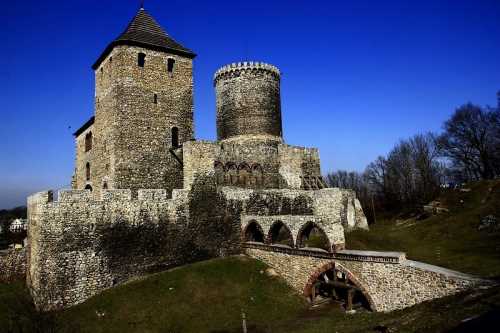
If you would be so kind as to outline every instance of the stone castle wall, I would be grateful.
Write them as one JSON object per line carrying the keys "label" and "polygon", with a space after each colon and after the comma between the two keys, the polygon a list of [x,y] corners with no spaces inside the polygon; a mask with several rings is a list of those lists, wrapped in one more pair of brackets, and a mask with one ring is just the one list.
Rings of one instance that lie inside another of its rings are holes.
{"label": "stone castle wall", "polygon": [[19,279],[23,279],[26,275],[26,252],[24,248],[22,249],[12,249],[5,251],[0,251],[0,283],[4,282],[8,282]]}
{"label": "stone castle wall", "polygon": [[280,74],[278,69],[271,65],[261,63],[245,62],[224,66],[214,74],[214,84],[216,92],[217,116],[217,132],[218,140],[244,135],[268,135],[282,138],[280,87]]}
{"label": "stone castle wall", "polygon": [[[168,190],[169,196],[173,188],[182,188],[182,167],[168,151],[172,146],[172,128],[178,128],[179,144],[193,139],[193,92],[192,59],[164,52],[154,51],[138,47],[124,46],[116,46],[112,51],[95,70],[96,89],[95,94],[95,121],[93,127],[93,141],[92,150],[86,153],[77,147],[77,161],[76,170],[77,188],[82,189],[85,183],[80,180],[85,178],[85,164],[91,155],[91,184],[97,197],[105,182],[109,188],[132,189],[134,194],[138,188],[164,188]],[[145,67],[138,67],[137,58],[139,53],[145,53]],[[167,72],[167,59],[175,59],[173,73]],[[77,139],[77,146],[85,135],[83,132]]]}
{"label": "stone castle wall", "polygon": [[191,191],[175,190],[172,199],[167,199],[167,190],[139,190],[137,198],[133,200],[131,190],[115,190],[103,191],[100,200],[95,200],[90,192],[84,190],[60,191],[58,201],[52,201],[51,192],[41,192],[30,197],[28,201],[29,235],[28,266],[27,280],[36,306],[42,310],[53,310],[77,304],[105,289],[123,282],[132,277],[207,258],[239,252],[239,225],[221,215],[222,207],[212,184],[202,182]]}
{"label": "stone castle wall", "polygon": [[75,157],[75,168],[73,178],[72,188],[78,189],[82,189],[88,184],[92,186],[92,177],[90,180],[87,180],[86,170],[86,166],[88,162],[91,166],[94,166],[94,155],[95,149],[91,149],[87,151],[85,147],[85,139],[86,135],[90,133],[94,136],[94,126],[92,125],[85,130],[77,137],[75,139],[75,148],[76,152]]}
{"label": "stone castle wall", "polygon": [[368,300],[373,311],[379,311],[386,312],[405,308],[421,302],[450,295],[467,289],[481,282],[469,277],[450,274],[411,266],[403,262],[398,264],[392,263],[366,262],[342,260],[336,260],[292,255],[284,253],[270,252],[258,249],[246,248],[246,253],[250,256],[260,260],[272,267],[284,278],[286,282],[300,294],[309,296],[311,286],[317,276],[334,265],[349,276],[363,292]]}
{"label": "stone castle wall", "polygon": [[[282,188],[311,190],[325,188],[321,176],[319,155],[317,149],[291,146],[281,143],[268,137],[264,138],[257,136],[246,136],[244,140],[226,140],[221,142],[195,141],[186,142],[183,146],[182,152],[184,180],[184,187],[189,188],[195,173],[208,173],[216,178],[216,183],[220,186],[233,186],[256,189],[278,189]],[[309,186],[314,182],[315,186]]]}

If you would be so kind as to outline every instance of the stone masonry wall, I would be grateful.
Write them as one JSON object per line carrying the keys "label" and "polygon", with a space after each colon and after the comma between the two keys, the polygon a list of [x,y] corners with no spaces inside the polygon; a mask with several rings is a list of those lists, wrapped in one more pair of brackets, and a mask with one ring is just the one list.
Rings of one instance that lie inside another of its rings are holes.
{"label": "stone masonry wall", "polygon": [[28,268],[27,280],[36,306],[42,310],[53,310],[77,304],[105,289],[125,281],[132,277],[207,258],[239,252],[239,225],[220,215],[226,208],[216,194],[214,184],[199,177],[191,191],[175,190],[172,199],[167,199],[167,190],[139,190],[137,199],[132,199],[131,190],[115,190],[103,191],[101,199],[96,201],[88,191],[60,191],[59,201],[52,202],[50,192],[38,193],[28,198],[29,237]]}
{"label": "stone masonry wall", "polygon": [[[134,196],[137,189],[144,188],[165,188],[169,196],[173,188],[182,188],[182,167],[168,151],[172,146],[172,128],[177,127],[180,144],[193,139],[193,94],[192,59],[164,52],[154,51],[138,47],[124,46],[116,46],[95,71],[96,84],[94,137],[92,169],[92,182],[97,198],[104,182],[112,189],[132,189]],[[144,67],[138,67],[137,62],[138,52],[146,55]],[[175,60],[173,73],[167,73],[167,62],[170,58]]]}
{"label": "stone masonry wall", "polygon": [[24,248],[22,249],[11,249],[5,252],[3,250],[0,254],[0,283],[12,281],[18,279],[23,279],[26,275],[26,252]]}
{"label": "stone masonry wall", "polygon": [[73,177],[74,182],[72,187],[76,189],[82,189],[88,184],[92,186],[92,168],[91,171],[91,179],[87,181],[86,172],[86,164],[90,163],[91,167],[93,167],[95,149],[91,149],[88,151],[86,151],[85,146],[85,138],[88,133],[92,133],[94,136],[94,126],[92,125],[82,132],[75,140],[76,150],[75,162],[74,179]]}
{"label": "stone masonry wall", "polygon": [[404,264],[365,262],[326,259],[303,256],[298,256],[274,252],[269,252],[257,249],[245,249],[248,255],[262,261],[276,270],[287,282],[291,286],[301,294],[308,296],[310,291],[310,287],[320,273],[331,267],[332,262],[362,289],[371,306],[373,311],[387,312],[411,306],[421,302],[453,294],[459,292],[476,285],[478,281],[471,278],[449,275]]}
{"label": "stone masonry wall", "polygon": [[214,84],[216,92],[217,116],[217,138],[221,140],[236,136],[263,134],[278,137],[282,136],[280,89],[280,74],[277,68],[268,64],[249,62],[227,65],[214,74]]}
{"label": "stone masonry wall", "polygon": [[[263,216],[286,215],[313,215],[318,217],[326,224],[337,224],[341,225],[345,228],[350,224],[352,228],[368,228],[364,214],[362,209],[355,209],[354,204],[356,199],[353,191],[336,188],[328,188],[314,191],[283,189],[256,190],[234,188],[230,187],[224,187],[220,190],[227,201],[236,201],[240,202],[242,213],[246,215],[259,215]],[[351,214],[347,213],[352,207]]]}

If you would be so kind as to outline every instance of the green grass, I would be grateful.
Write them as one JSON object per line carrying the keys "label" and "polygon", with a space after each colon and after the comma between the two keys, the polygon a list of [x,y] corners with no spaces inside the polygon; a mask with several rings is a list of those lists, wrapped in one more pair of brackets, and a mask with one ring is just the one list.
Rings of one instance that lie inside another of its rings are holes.
{"label": "green grass", "polygon": [[463,192],[456,190],[446,190],[440,198],[443,205],[449,208],[450,212],[433,216],[419,221],[413,218],[403,220],[394,218],[382,220],[371,226],[370,231],[356,231],[346,234],[346,244],[348,249],[356,249],[398,251],[406,252],[409,258],[477,275],[488,277],[500,276],[500,232],[478,231],[479,219],[491,213],[500,219],[500,181],[485,181],[470,184],[471,192]]}
{"label": "green grass", "polygon": [[293,333],[334,332],[350,333],[355,332],[377,332],[376,328],[381,326],[388,327],[398,332],[442,332],[459,324],[461,320],[500,308],[500,288],[495,288],[465,293],[418,305],[404,310],[386,314],[382,313],[359,312],[349,315],[333,305],[317,309],[310,309],[303,299],[287,286],[280,278],[267,276],[264,272],[267,267],[260,262],[249,258],[239,256],[196,263],[146,277],[105,291],[82,304],[63,311],[41,315],[34,311],[27,292],[22,283],[0,284],[0,332],[178,332],[193,332],[232,333],[241,332],[241,311],[245,311],[249,333],[285,332]]}
{"label": "green grass", "polygon": [[[498,315],[500,307],[500,287],[470,291],[430,302],[426,302],[407,309],[386,314],[363,312],[349,315],[332,305],[317,309],[310,309],[307,303],[278,277],[270,277],[263,273],[267,267],[261,262],[242,256],[238,256],[196,263],[145,277],[105,291],[82,304],[60,312],[40,314],[35,311],[23,282],[0,284],[0,332],[184,332],[241,333],[241,312],[245,311],[249,333],[285,332],[290,333],[339,332],[345,333],[364,332],[380,332],[382,327],[387,327],[393,332],[444,332],[458,325],[462,320],[490,312]],[[500,181],[471,184],[471,192],[446,191],[440,200],[451,212],[419,221],[411,218],[404,221],[387,218],[372,226],[370,232],[356,231],[346,235],[348,248],[359,249],[405,251],[410,258],[478,275],[491,277],[500,275],[500,237],[498,232],[479,232],[477,228],[480,217],[490,214],[500,217]]]}
{"label": "green grass", "polygon": [[[241,324],[241,314],[243,310],[249,322],[253,325],[265,326],[269,322],[274,322],[283,317],[295,317],[305,306],[305,302],[290,290],[288,286],[280,279],[270,277],[263,273],[267,267],[260,262],[244,257],[233,257],[225,259],[219,259],[193,264],[150,276],[146,279],[139,280],[108,290],[84,303],[55,315],[55,321],[58,325],[58,330],[64,332],[73,332],[81,330],[87,332],[184,332],[239,331]],[[100,318],[97,313],[103,314]]]}

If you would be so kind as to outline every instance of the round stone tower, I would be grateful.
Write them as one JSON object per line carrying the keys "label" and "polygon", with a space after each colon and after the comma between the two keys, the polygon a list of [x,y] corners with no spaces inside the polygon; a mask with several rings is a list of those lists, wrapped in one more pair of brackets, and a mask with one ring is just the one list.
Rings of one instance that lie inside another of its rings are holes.
{"label": "round stone tower", "polygon": [[218,140],[233,140],[260,139],[282,141],[282,130],[280,88],[280,72],[275,66],[258,62],[241,62],[224,66],[217,71],[214,76],[214,84],[216,92],[217,118],[217,130]]}

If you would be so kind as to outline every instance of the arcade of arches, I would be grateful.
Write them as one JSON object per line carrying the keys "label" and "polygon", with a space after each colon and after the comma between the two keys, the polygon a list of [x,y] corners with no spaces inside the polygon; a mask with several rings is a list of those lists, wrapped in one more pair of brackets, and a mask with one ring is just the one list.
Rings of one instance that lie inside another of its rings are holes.
{"label": "arcade of arches", "polygon": [[303,248],[320,249],[328,251],[332,251],[332,245],[328,237],[323,229],[315,223],[310,221],[304,224],[299,230],[295,240],[290,228],[280,220],[276,220],[271,226],[266,234],[260,224],[256,220],[251,220],[246,226],[242,233],[243,242],[259,242],[264,244],[286,246],[293,248]]}
{"label": "arcade of arches", "polygon": [[259,164],[250,165],[245,163],[238,164],[231,162],[224,164],[220,162],[215,162],[214,164],[216,180],[217,185],[238,186],[249,188],[262,188],[264,184],[264,174],[262,166]]}

